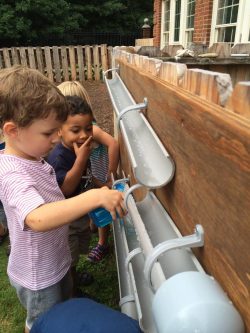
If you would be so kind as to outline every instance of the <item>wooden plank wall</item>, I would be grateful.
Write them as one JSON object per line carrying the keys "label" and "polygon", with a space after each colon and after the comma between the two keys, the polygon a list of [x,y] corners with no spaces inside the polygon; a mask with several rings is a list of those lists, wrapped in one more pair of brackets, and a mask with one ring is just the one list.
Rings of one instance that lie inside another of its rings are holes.
{"label": "wooden plank wall", "polygon": [[[169,213],[183,235],[192,234],[196,224],[201,224],[205,231],[205,246],[194,251],[197,257],[207,273],[215,277],[241,314],[246,326],[246,331],[250,333],[250,178],[250,82],[238,83],[233,91],[229,75],[201,70],[188,70],[185,65],[170,63],[164,63],[134,54],[129,54],[123,51],[116,50],[115,57],[120,67],[120,75],[125,84],[137,102],[142,102],[145,96],[148,100],[147,118],[177,165],[174,180],[166,186],[154,191],[157,196]],[[121,139],[122,159],[122,168],[126,174],[131,173],[130,162]],[[154,225],[157,229],[157,220]]]}
{"label": "wooden plank wall", "polygon": [[102,44],[103,45],[85,46],[55,46],[51,47],[47,46],[43,47],[16,47],[0,49],[0,68],[10,67],[16,64],[20,64],[31,68],[38,69],[43,74],[47,76],[52,82],[59,83],[68,80],[77,80],[81,82],[88,80],[98,80],[102,79],[102,72],[110,68],[111,64],[111,59],[112,47]]}

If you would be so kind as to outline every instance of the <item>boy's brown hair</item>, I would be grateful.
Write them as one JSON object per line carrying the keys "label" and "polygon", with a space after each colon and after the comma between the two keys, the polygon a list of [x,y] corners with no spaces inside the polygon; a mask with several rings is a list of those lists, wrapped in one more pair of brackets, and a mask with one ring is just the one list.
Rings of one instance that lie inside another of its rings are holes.
{"label": "boy's brown hair", "polygon": [[13,121],[20,127],[26,127],[32,124],[34,120],[46,118],[52,111],[56,114],[56,119],[63,122],[67,119],[68,109],[66,99],[56,86],[37,70],[18,65],[10,68],[0,70],[0,127],[1,129],[6,121]]}

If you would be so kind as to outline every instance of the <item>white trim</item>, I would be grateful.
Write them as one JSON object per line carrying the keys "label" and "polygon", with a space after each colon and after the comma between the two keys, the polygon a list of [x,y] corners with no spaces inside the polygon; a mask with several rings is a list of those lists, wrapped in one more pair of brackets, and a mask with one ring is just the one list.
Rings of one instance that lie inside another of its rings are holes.
{"label": "white trim", "polygon": [[170,30],[170,44],[173,45],[177,43],[175,42],[174,41],[174,27],[175,19],[174,21],[175,17],[175,0],[171,0],[170,3],[170,28],[169,26]]}
{"label": "white trim", "polygon": [[164,23],[165,9],[165,3],[167,2],[163,1],[162,0],[161,7],[161,23],[160,38],[160,49],[162,49],[166,46],[165,45],[163,42],[163,35],[165,31],[164,32],[164,27],[165,21]]}
{"label": "white trim", "polygon": [[[194,32],[194,27],[192,28],[187,28],[187,21],[188,5],[188,0],[185,0],[184,4],[183,2],[183,9],[184,13],[183,14],[184,28],[181,32],[183,36],[182,37],[182,45],[186,48],[188,46],[187,43],[187,37],[186,37],[188,33],[192,31]],[[196,1],[198,0],[195,0],[195,7],[196,5]]]}

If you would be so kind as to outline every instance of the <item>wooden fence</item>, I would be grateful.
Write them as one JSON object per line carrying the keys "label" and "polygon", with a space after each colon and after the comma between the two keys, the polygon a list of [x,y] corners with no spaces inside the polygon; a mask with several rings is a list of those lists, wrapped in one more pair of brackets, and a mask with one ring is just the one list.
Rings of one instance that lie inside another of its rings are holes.
{"label": "wooden fence", "polygon": [[[123,81],[137,103],[141,103],[146,96],[148,100],[148,106],[145,112],[147,119],[168,151],[175,162],[176,168],[175,176],[171,183],[153,191],[170,215],[183,235],[187,235],[192,233],[196,224],[202,224],[205,234],[205,243],[203,248],[199,248],[194,250],[200,262],[208,274],[213,275],[223,288],[241,314],[245,322],[246,332],[250,333],[250,275],[249,271],[250,257],[250,247],[249,243],[250,233],[250,121],[250,82],[238,82],[233,89],[229,74],[207,71],[200,69],[187,69],[186,65],[174,63],[165,63],[159,60],[115,50],[116,63],[119,67],[119,72]],[[121,166],[126,175],[132,175],[130,187],[136,182],[133,176],[133,170],[124,143],[120,139],[121,155]],[[145,194],[140,188],[135,195],[137,201],[142,199]]]}
{"label": "wooden fence", "polygon": [[21,64],[38,70],[49,78],[53,82],[58,83],[69,80],[78,80],[82,82],[86,80],[100,80],[102,77],[102,70],[106,70],[110,67],[112,47],[107,47],[106,43],[101,45],[88,46],[69,46],[19,47],[4,48],[0,49],[0,68],[10,67],[16,64]]}

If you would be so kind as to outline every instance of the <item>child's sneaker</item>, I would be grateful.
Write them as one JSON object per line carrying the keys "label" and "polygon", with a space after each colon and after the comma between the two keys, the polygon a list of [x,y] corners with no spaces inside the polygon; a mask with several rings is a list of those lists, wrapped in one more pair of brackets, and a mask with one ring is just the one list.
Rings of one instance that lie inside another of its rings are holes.
{"label": "child's sneaker", "polygon": [[88,255],[87,259],[92,262],[95,263],[99,262],[100,261],[108,254],[109,250],[109,249],[108,245],[105,246],[98,243],[97,246],[92,249]]}

